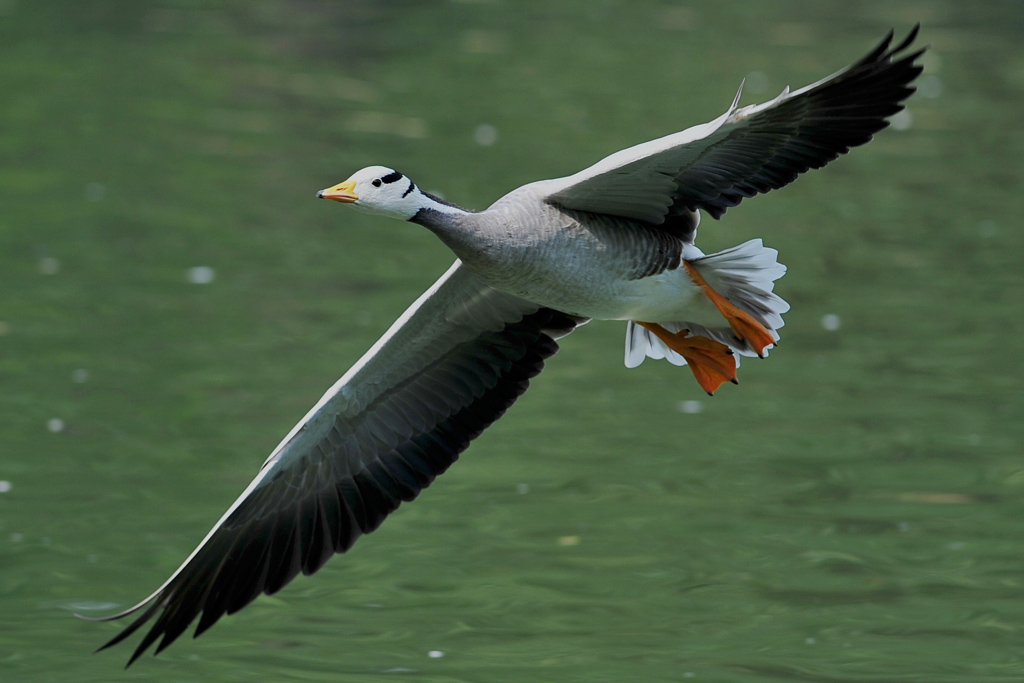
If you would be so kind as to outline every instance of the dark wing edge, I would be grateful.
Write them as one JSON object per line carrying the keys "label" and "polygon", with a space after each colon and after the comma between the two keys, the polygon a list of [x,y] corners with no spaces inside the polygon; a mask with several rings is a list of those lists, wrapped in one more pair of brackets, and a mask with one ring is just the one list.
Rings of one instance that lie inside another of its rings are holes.
{"label": "dark wing edge", "polygon": [[[467,339],[464,334],[421,367],[402,371],[402,376],[382,391],[373,390],[365,405],[337,409],[324,399],[274,452],[257,477],[173,576],[149,598],[120,614],[88,620],[105,621],[122,618],[145,608],[141,615],[97,651],[119,644],[150,620],[156,619],[128,661],[127,667],[160,638],[155,655],[175,641],[201,613],[194,637],[204,632],[223,615],[236,613],[262,593],[273,594],[301,573],[312,575],[334,554],[346,552],[361,535],[372,532],[403,502],[412,500],[455,461],[467,446],[512,405],[559,347],[556,341],[586,320],[497,293],[481,284],[484,297],[491,296],[526,308],[495,329],[492,320]],[[306,439],[300,453],[289,451],[289,441],[310,426],[319,436],[312,442]],[[341,396],[351,386],[342,379],[327,395]],[[423,320],[409,312],[399,321],[415,325]],[[364,367],[367,358],[379,350],[380,341],[353,370]],[[324,406],[332,411],[329,421],[320,420]],[[470,305],[460,305],[463,313],[474,315]]]}
{"label": "dark wing edge", "polygon": [[792,93],[785,92],[773,102],[739,109],[730,116],[722,130],[729,129],[733,123],[739,124],[720,141],[708,147],[697,161],[676,176],[679,188],[665,222],[702,208],[716,219],[745,198],[783,187],[808,170],[820,168],[855,147],[869,142],[875,134],[890,125],[886,119],[904,109],[906,100],[917,90],[911,84],[924,69],[915,62],[927,48],[900,55],[915,41],[920,28],[918,23],[901,42],[890,48],[894,37],[893,30],[862,59],[837,74]]}
{"label": "dark wing edge", "polygon": [[919,23],[894,48],[892,29],[876,47],[856,63],[820,81],[790,93],[788,87],[777,97],[764,103],[737,108],[742,87],[725,113],[709,122],[622,150],[573,175],[533,184],[546,202],[559,208],[612,215],[648,223],[688,243],[693,241],[702,208],[716,219],[745,198],[784,187],[809,169],[822,167],[850,149],[870,141],[875,133],[889,125],[886,118],[902,110],[923,67],[914,63],[927,47],[905,54],[919,33]]}

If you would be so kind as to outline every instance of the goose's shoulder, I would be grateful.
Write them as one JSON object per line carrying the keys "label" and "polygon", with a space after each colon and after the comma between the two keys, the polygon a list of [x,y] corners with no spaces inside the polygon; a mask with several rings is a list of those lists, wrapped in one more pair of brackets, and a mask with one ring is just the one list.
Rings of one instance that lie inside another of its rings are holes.
{"label": "goose's shoulder", "polygon": [[560,186],[557,180],[540,180],[525,184],[505,194],[488,207],[487,211],[503,209],[511,209],[541,213],[549,209],[550,205],[546,201],[547,197]]}

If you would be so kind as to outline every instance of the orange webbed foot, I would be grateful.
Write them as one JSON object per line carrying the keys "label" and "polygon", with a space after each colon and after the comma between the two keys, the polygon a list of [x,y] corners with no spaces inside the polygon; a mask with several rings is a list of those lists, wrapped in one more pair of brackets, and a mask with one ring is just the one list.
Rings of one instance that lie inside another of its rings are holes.
{"label": "orange webbed foot", "polygon": [[673,334],[657,323],[636,322],[650,331],[673,350],[683,356],[701,387],[711,396],[726,381],[738,384],[736,376],[736,361],[732,350],[725,344],[703,337],[690,334],[687,329]]}
{"label": "orange webbed foot", "polygon": [[683,264],[691,278],[704,292],[727,321],[734,334],[739,338],[748,342],[759,357],[764,357],[764,353],[767,347],[775,344],[775,339],[766,327],[747,312],[740,309],[710,286],[691,261],[684,261]]}

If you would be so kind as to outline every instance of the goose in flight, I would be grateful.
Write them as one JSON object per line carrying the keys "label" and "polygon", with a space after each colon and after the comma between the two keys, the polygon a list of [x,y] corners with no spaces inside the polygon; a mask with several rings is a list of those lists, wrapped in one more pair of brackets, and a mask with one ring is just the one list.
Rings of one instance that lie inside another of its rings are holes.
{"label": "goose in flight", "polygon": [[738,107],[739,93],[725,112],[713,121],[614,153],[573,176],[531,183],[512,191],[481,212],[471,212],[426,193],[399,171],[379,166],[364,169],[316,196],[422,225],[448,245],[458,259],[325,394],[275,448],[254,479],[170,578],[140,604],[101,620],[137,617],[101,649],[117,644],[153,619],[128,665],[158,640],[157,653],[169,645],[199,616],[195,636],[264,593],[272,595],[300,573],[315,573],[333,554],[348,551],[360,536],[374,531],[402,502],[412,500],[519,397],[558,348],[557,340],[590,319],[627,321],[625,363],[632,368],[649,356],[688,366],[708,394],[735,378],[740,356],[764,356],[777,340],[788,304],[772,292],[774,283],[786,270],[758,239],[705,256],[694,244],[700,210],[717,219],[745,198],[785,186],[806,170],[823,166],[887,126],[886,118],[900,111],[922,69],[915,61],[925,50],[909,51],[918,27],[893,47],[893,32],[862,59],[834,75],[761,104]]}

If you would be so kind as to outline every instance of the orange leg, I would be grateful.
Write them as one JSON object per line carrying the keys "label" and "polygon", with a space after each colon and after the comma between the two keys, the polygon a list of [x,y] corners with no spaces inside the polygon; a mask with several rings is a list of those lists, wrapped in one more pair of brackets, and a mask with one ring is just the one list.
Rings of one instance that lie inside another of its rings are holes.
{"label": "orange leg", "polygon": [[738,385],[736,377],[736,362],[731,349],[724,344],[704,337],[691,335],[687,329],[672,334],[658,323],[636,322],[649,330],[669,347],[684,357],[701,387],[711,396],[726,380]]}
{"label": "orange leg", "polygon": [[683,260],[683,264],[693,281],[702,288],[705,294],[727,320],[732,330],[737,337],[750,343],[753,349],[760,357],[764,357],[765,348],[775,343],[774,339],[769,331],[758,321],[748,313],[738,308],[727,299],[712,288],[691,262]]}

